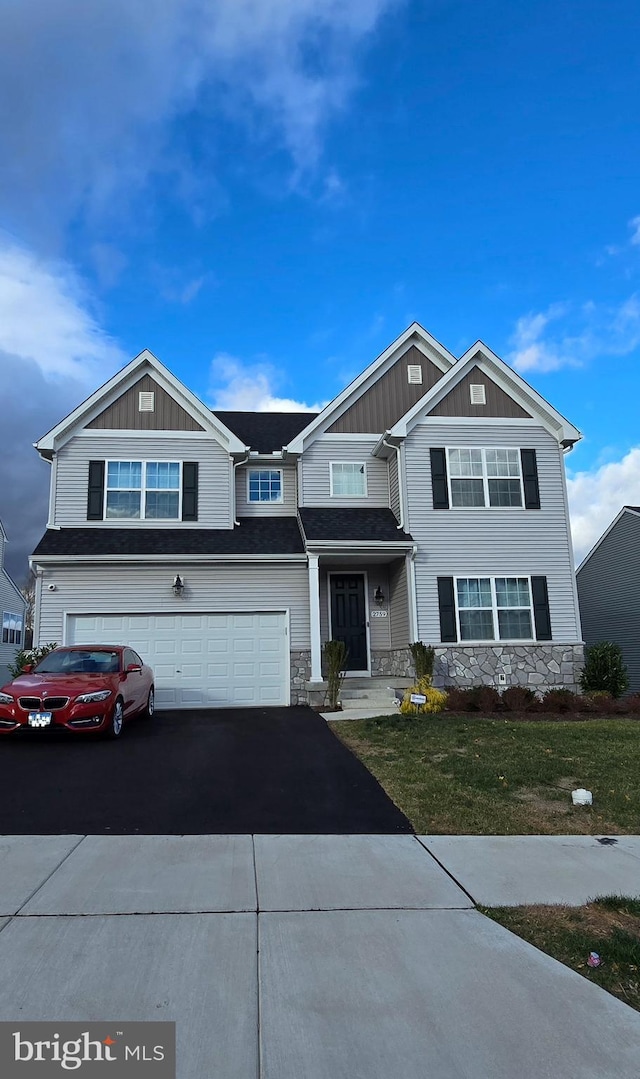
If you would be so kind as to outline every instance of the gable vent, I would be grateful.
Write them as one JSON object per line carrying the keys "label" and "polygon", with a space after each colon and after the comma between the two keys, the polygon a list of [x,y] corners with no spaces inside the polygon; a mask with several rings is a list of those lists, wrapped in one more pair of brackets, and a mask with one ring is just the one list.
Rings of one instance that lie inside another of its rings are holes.
{"label": "gable vent", "polygon": [[470,403],[473,405],[486,405],[486,390],[484,384],[470,384]]}
{"label": "gable vent", "polygon": [[139,412],[154,412],[155,408],[155,395],[154,391],[139,391]]}
{"label": "gable vent", "polygon": [[422,375],[422,366],[418,364],[417,365],[409,364],[407,367],[408,384],[422,384],[423,380]]}

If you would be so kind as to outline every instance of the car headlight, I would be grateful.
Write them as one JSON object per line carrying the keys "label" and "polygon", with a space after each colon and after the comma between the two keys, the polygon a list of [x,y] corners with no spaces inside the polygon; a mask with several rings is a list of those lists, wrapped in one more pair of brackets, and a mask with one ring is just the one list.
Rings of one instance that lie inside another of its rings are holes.
{"label": "car headlight", "polygon": [[110,690],[103,690],[82,694],[76,698],[76,703],[86,704],[87,703],[97,703],[105,700],[113,694]]}
{"label": "car headlight", "polygon": [[14,698],[9,695],[4,693],[0,693],[0,704],[14,704]]}

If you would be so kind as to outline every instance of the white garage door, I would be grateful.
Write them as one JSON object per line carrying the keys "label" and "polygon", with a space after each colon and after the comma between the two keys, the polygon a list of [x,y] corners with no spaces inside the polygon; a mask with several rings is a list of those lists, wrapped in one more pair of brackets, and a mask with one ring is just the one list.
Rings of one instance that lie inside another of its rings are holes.
{"label": "white garage door", "polygon": [[196,707],[278,705],[288,704],[289,658],[285,614],[280,612],[166,615],[68,615],[67,642],[72,643],[127,644],[136,650],[155,671],[157,707]]}

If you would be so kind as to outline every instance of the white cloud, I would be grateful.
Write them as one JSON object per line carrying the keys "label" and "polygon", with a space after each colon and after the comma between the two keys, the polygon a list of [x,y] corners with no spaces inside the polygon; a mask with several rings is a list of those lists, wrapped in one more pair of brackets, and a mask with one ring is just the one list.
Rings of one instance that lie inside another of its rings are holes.
{"label": "white cloud", "polygon": [[[285,149],[299,172],[318,162],[326,122],[344,108],[357,83],[357,55],[387,13],[407,0],[220,0],[55,0],[23,0],[3,7],[0,40],[0,206],[19,227],[63,222],[86,205],[100,213],[121,207],[122,200],[139,190],[154,171],[165,173],[174,189],[194,190],[193,172],[212,190],[215,185],[216,122],[222,117],[241,123],[253,139]],[[196,144],[189,154],[183,122],[174,141],[172,125],[190,115],[199,121],[189,131]],[[199,172],[193,163],[196,157],[203,163]]]}
{"label": "white cloud", "polygon": [[318,412],[324,404],[309,404],[285,397],[278,396],[275,391],[279,380],[277,372],[273,365],[264,362],[244,364],[238,359],[227,353],[220,353],[215,356],[211,366],[211,385],[210,396],[213,409],[245,411],[278,412]]}
{"label": "white cloud", "polygon": [[122,351],[102,329],[80,281],[65,264],[47,263],[21,247],[0,245],[0,399],[3,408],[0,429],[0,514],[11,539],[6,566],[21,581],[26,571],[26,557],[43,533],[47,515],[49,466],[40,460],[32,444],[128,359]]}
{"label": "white cloud", "polygon": [[629,221],[629,228],[633,231],[629,242],[633,245],[640,245],[640,214]]}
{"label": "white cloud", "polygon": [[[512,349],[507,358],[514,368],[522,372],[535,371],[546,373],[565,367],[579,367],[601,356],[612,355],[627,355],[640,346],[640,299],[636,293],[615,306],[607,306],[590,301],[581,305],[555,304],[543,312],[531,313],[519,319],[510,341]],[[555,333],[550,327],[555,324]]]}
{"label": "white cloud", "polygon": [[581,562],[624,505],[640,505],[640,447],[633,447],[622,459],[602,465],[594,470],[568,474],[567,482],[576,567]]}

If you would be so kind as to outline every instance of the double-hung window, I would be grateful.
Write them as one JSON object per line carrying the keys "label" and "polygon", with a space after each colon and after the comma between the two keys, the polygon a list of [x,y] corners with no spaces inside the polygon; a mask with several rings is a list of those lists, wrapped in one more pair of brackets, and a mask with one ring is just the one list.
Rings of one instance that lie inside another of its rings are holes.
{"label": "double-hung window", "polygon": [[181,462],[133,461],[107,461],[105,495],[105,519],[177,520],[180,516]]}
{"label": "double-hung window", "polygon": [[513,448],[449,448],[447,452],[451,507],[523,507],[522,472],[520,450]]}
{"label": "double-hung window", "polygon": [[331,495],[337,497],[363,497],[367,495],[366,467],[364,462],[332,462],[330,466],[330,475]]}
{"label": "double-hung window", "polygon": [[2,643],[21,646],[22,641],[23,620],[21,615],[11,612],[3,612],[2,617]]}
{"label": "double-hung window", "polygon": [[283,498],[282,469],[248,469],[248,486],[247,497],[249,503],[281,503]]}
{"label": "double-hung window", "polygon": [[529,577],[456,578],[456,600],[460,641],[497,640],[533,640],[531,586]]}

